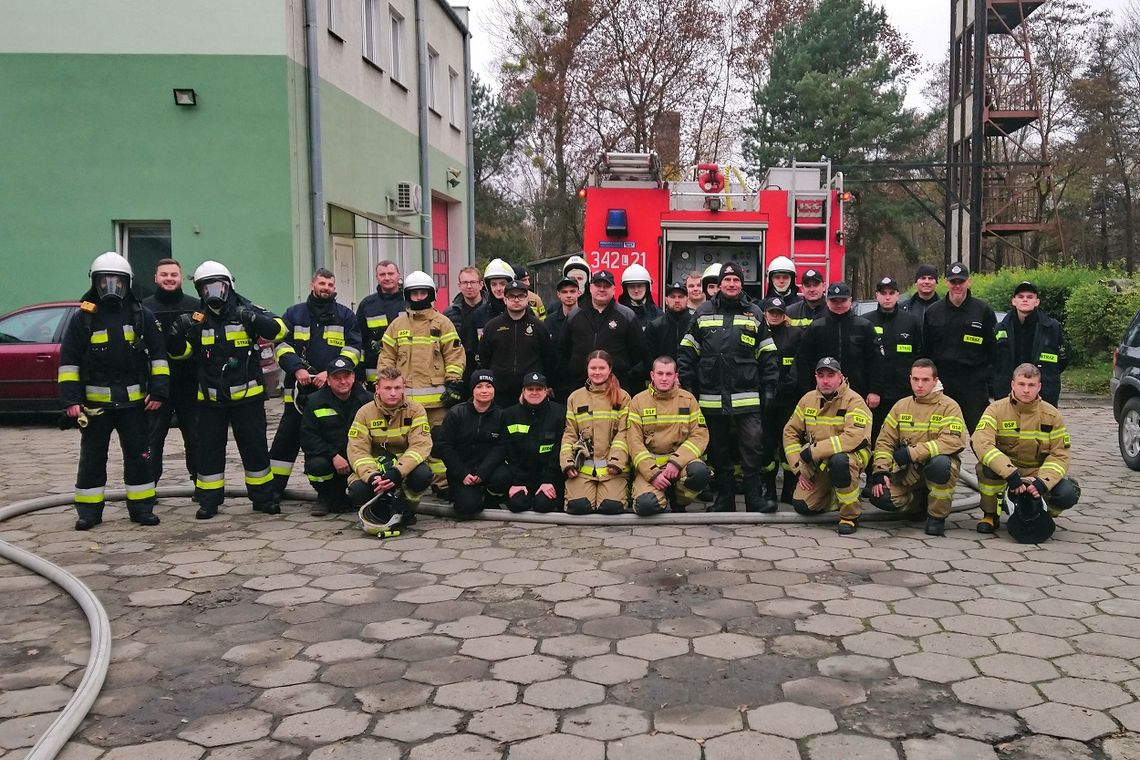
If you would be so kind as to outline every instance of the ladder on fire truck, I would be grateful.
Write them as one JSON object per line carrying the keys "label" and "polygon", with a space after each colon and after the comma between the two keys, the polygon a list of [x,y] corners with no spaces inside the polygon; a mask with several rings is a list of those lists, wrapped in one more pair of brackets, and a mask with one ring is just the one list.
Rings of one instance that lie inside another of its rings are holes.
{"label": "ladder on fire truck", "polygon": [[[832,174],[830,159],[812,162],[793,160],[792,170],[808,169],[814,172],[793,172],[794,179],[789,196],[789,215],[792,221],[790,247],[791,258],[798,268],[807,267],[816,268],[825,274],[825,286],[830,267],[833,238],[829,231],[830,222],[833,209],[833,189],[843,194],[843,173]],[[823,250],[806,250],[797,242],[818,241],[822,238]],[[814,176],[814,180],[801,185],[801,180]],[[842,217],[838,228],[842,229]],[[804,221],[805,217],[812,221]]]}

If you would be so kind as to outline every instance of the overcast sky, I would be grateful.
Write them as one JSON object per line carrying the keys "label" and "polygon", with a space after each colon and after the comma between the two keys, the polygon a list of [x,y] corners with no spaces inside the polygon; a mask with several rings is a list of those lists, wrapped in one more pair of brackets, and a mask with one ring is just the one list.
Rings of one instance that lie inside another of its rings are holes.
{"label": "overcast sky", "polygon": [[[911,40],[916,49],[930,65],[937,63],[944,57],[949,46],[950,0],[878,0],[877,4],[884,6],[892,23]],[[452,0],[457,4],[466,4],[471,8],[472,54],[475,72],[488,79],[493,50],[493,41],[489,39],[486,30],[494,0]],[[1131,0],[1085,0],[1095,10],[1109,10],[1116,14]],[[921,105],[916,91],[922,80],[920,76],[908,100],[908,105]]]}

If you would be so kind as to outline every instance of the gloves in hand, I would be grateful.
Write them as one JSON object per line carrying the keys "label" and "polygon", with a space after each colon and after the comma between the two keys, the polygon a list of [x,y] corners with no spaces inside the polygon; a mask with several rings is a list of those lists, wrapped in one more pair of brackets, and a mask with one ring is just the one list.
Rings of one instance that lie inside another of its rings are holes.
{"label": "gloves in hand", "polygon": [[887,477],[887,472],[883,470],[872,472],[870,483],[871,487],[878,485],[884,485]]}
{"label": "gloves in hand", "polygon": [[1019,472],[1015,471],[1006,478],[1006,480],[1008,487],[1011,491],[1022,487],[1024,483]]}
{"label": "gloves in hand", "polygon": [[813,456],[810,447],[805,447],[800,453],[800,457],[801,461],[807,464],[811,464],[813,461]]}
{"label": "gloves in hand", "polygon": [[190,330],[193,325],[193,320],[190,314],[186,313],[177,316],[171,323],[168,329],[169,334],[176,336],[184,336]]}
{"label": "gloves in hand", "polygon": [[238,317],[242,324],[248,327],[252,326],[259,315],[256,311],[247,307],[242,307],[238,309]]}
{"label": "gloves in hand", "polygon": [[444,406],[449,408],[459,403],[463,400],[463,384],[459,381],[446,381],[444,384],[445,391],[442,399]]}
{"label": "gloves in hand", "polygon": [[1032,482],[1033,486],[1037,491],[1038,495],[1043,498],[1048,494],[1048,489],[1044,482],[1039,478],[1035,478]]}
{"label": "gloves in hand", "polygon": [[403,477],[399,470],[396,467],[392,466],[387,469],[383,475],[383,477],[393,483],[397,488],[402,484]]}
{"label": "gloves in hand", "polygon": [[905,466],[912,463],[912,459],[909,447],[904,444],[896,447],[893,451],[893,458],[896,463],[901,466]]}

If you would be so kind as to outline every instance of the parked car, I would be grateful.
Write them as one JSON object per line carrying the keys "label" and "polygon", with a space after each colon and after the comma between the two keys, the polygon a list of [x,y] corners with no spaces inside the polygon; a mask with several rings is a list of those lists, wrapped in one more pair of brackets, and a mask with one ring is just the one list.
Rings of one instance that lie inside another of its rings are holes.
{"label": "parked car", "polygon": [[[79,301],[61,301],[24,306],[0,317],[0,411],[52,411],[60,408],[57,378],[60,356],[60,344],[67,327],[78,312]],[[283,375],[274,357],[274,346],[270,341],[259,340],[261,363],[270,395],[281,395]]]}
{"label": "parked car", "polygon": [[1118,439],[1121,455],[1127,466],[1134,470],[1140,470],[1140,310],[1134,316],[1120,344],[1113,354],[1113,376],[1110,381],[1110,391],[1112,396],[1114,416],[1118,424]]}

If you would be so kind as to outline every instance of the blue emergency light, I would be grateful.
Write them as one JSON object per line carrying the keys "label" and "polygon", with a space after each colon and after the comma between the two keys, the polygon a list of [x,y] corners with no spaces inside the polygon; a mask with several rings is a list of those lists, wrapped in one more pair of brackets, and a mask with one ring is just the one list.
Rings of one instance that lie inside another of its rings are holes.
{"label": "blue emergency light", "polygon": [[628,228],[627,213],[625,209],[608,209],[606,217],[606,225],[605,229],[607,237],[614,238],[620,238],[628,236]]}

